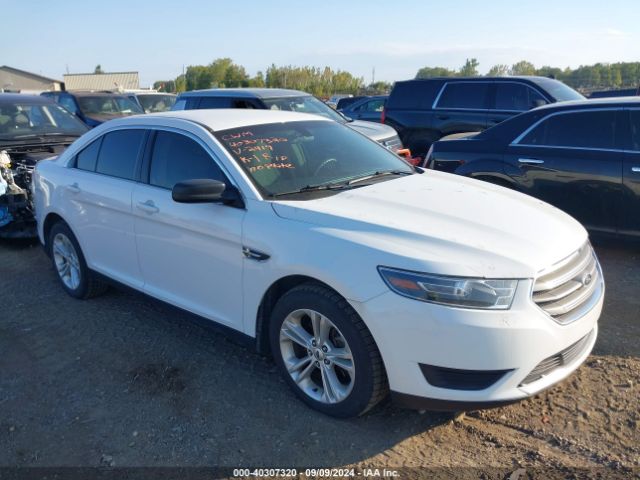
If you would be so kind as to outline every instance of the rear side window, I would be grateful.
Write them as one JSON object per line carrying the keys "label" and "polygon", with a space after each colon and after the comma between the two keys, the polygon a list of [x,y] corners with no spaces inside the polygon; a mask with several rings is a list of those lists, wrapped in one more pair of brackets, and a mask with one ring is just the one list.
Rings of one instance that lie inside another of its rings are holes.
{"label": "rear side window", "polygon": [[526,85],[517,83],[502,83],[498,82],[496,84],[496,95],[494,108],[498,110],[519,111],[525,111],[541,105],[548,103],[541,94]]}
{"label": "rear side window", "polygon": [[157,131],[151,161],[149,184],[171,190],[175,184],[182,181],[193,179],[212,179],[226,182],[225,176],[212,157],[195,141],[183,135],[171,132]]}
{"label": "rear side window", "polygon": [[450,108],[473,109],[487,109],[487,98],[489,87],[489,83],[480,82],[476,83],[468,82],[455,82],[446,84],[442,93],[437,103],[436,108]]}
{"label": "rear side window", "polygon": [[432,80],[415,80],[413,81],[397,82],[394,87],[390,95],[386,105],[388,109],[431,109],[435,98],[442,85],[442,81]]}
{"label": "rear side window", "polygon": [[100,148],[102,136],[84,148],[81,152],[77,154],[76,159],[76,168],[92,172],[95,171],[98,155]]}
{"label": "rear side window", "polygon": [[198,106],[199,109],[204,109],[227,108],[231,108],[232,104],[231,102],[231,98],[219,97],[202,97]]}
{"label": "rear side window", "polygon": [[640,110],[630,110],[630,114],[631,136],[631,148],[636,151],[640,151]]}
{"label": "rear side window", "polygon": [[98,158],[96,171],[99,173],[120,178],[131,180],[135,179],[135,173],[136,163],[143,145],[145,131],[140,129],[131,129],[129,130],[120,130],[108,133],[103,138]]}
{"label": "rear side window", "polygon": [[615,111],[585,111],[553,115],[544,120],[521,140],[518,144],[531,145],[567,147],[598,148],[615,149]]}

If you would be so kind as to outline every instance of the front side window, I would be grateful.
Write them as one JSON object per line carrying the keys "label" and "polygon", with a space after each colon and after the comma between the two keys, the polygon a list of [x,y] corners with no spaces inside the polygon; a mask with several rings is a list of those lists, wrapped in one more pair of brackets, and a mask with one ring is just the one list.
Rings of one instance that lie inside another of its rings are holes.
{"label": "front side window", "polygon": [[372,100],[367,102],[362,106],[360,107],[361,111],[374,112],[382,112],[383,109],[385,104],[385,100],[383,99],[375,99],[377,100]]}
{"label": "front side window", "polygon": [[408,164],[385,148],[352,130],[334,122],[312,121],[304,121],[250,126],[217,132],[216,137],[251,179],[256,187],[264,196],[271,197],[313,186],[343,182],[380,172],[401,172],[398,174],[409,174],[414,172]]}
{"label": "front side window", "polygon": [[522,139],[518,144],[529,145],[565,147],[598,148],[611,149],[615,148],[615,111],[586,111],[582,112],[565,113],[553,115],[544,120]]}
{"label": "front side window", "polygon": [[137,160],[143,147],[144,141],[145,131],[141,129],[131,129],[129,130],[120,130],[111,132],[104,135],[98,158],[96,171],[99,173],[124,179],[135,180],[135,171]]}
{"label": "front side window", "polygon": [[304,113],[317,114],[341,123],[345,123],[345,118],[323,102],[310,95],[305,96],[274,98],[270,98],[262,99],[267,109],[298,112]]}
{"label": "front side window", "polygon": [[231,98],[227,97],[202,97],[198,105],[198,109],[206,109],[227,108],[231,108]]}
{"label": "front side window", "polygon": [[548,103],[541,94],[524,84],[512,83],[497,83],[496,86],[495,110],[520,111],[526,111],[543,104]]}
{"label": "front side window", "polygon": [[455,82],[446,84],[435,108],[468,109],[487,109],[487,96],[489,88],[489,83],[483,82]]}
{"label": "front side window", "polygon": [[225,176],[212,157],[206,152],[204,148],[195,141],[181,134],[163,131],[157,131],[151,161],[149,184],[171,190],[175,184],[186,180],[199,179],[211,179],[226,182]]}

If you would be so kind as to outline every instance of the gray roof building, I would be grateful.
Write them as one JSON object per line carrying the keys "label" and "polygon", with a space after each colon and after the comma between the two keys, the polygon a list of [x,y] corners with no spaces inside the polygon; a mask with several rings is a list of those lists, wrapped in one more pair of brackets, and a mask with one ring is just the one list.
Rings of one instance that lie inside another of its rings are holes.
{"label": "gray roof building", "polygon": [[43,91],[58,91],[64,89],[64,84],[62,81],[53,79],[40,75],[11,67],[5,65],[0,67],[0,91],[41,93]]}
{"label": "gray roof building", "polygon": [[116,90],[120,89],[127,90],[132,90],[139,89],[139,76],[138,72],[114,72],[112,73],[103,73],[97,74],[93,73],[75,74],[64,74],[65,90]]}

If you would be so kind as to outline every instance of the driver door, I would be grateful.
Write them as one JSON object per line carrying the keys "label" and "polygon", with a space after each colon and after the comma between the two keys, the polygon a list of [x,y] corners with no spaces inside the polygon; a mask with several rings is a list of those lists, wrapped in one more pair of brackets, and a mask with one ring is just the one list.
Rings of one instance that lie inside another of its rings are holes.
{"label": "driver door", "polygon": [[152,146],[146,157],[143,173],[143,183],[138,184],[133,193],[133,207],[135,218],[135,234],[140,267],[144,281],[144,291],[174,305],[238,330],[242,328],[242,226],[245,215],[244,209],[214,203],[186,204],[173,201],[171,189],[175,183],[189,179],[208,178],[222,181],[229,185],[229,181],[203,142],[190,134],[176,131],[158,130],[152,134]]}

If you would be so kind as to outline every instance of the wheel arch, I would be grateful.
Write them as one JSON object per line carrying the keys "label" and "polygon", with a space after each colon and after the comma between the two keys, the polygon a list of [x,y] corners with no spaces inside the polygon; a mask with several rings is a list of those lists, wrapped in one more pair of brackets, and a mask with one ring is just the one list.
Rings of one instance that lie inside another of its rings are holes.
{"label": "wheel arch", "polygon": [[326,288],[345,298],[343,295],[330,285],[316,278],[306,275],[288,275],[277,280],[272,283],[263,295],[258,308],[256,316],[255,332],[256,340],[256,348],[259,353],[267,355],[271,354],[269,344],[269,324],[271,313],[277,302],[285,293],[298,286],[307,283],[318,285]]}
{"label": "wheel arch", "polygon": [[49,238],[51,230],[56,223],[61,222],[65,223],[69,228],[71,228],[61,215],[55,212],[51,212],[47,214],[43,223],[43,231],[42,229],[43,237],[43,244],[48,254],[48,246]]}

